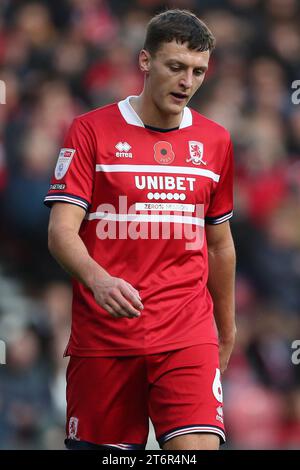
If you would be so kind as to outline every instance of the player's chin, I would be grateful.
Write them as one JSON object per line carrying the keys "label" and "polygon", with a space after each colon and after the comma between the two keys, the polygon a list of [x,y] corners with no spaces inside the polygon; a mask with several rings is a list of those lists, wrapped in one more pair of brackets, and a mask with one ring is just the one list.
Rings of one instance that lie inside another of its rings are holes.
{"label": "player's chin", "polygon": [[182,101],[175,103],[177,102],[171,102],[170,105],[172,108],[173,109],[178,111],[182,111],[187,104],[188,103],[188,99],[183,99],[185,100],[180,100]]}
{"label": "player's chin", "polygon": [[177,114],[181,113],[183,109],[185,106],[186,102],[181,102],[183,103],[168,103],[168,106],[166,106],[166,110],[168,114]]}

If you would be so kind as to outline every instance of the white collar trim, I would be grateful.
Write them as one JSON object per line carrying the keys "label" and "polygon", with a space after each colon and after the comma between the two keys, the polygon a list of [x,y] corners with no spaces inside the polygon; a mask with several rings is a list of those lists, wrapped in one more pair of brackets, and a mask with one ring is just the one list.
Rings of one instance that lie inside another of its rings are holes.
{"label": "white collar trim", "polygon": [[[140,118],[131,105],[129,99],[137,97],[132,95],[121,101],[117,103],[121,114],[127,123],[133,125],[141,127],[145,127],[144,124]],[[188,107],[185,107],[183,113],[183,117],[181,122],[179,128],[180,129],[191,126],[193,122],[193,119],[191,111]]]}

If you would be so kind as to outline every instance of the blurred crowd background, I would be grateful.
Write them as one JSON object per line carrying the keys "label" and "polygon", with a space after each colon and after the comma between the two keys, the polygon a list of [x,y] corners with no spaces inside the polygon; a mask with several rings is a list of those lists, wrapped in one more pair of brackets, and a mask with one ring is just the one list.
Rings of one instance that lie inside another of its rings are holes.
{"label": "blurred crowd background", "polygon": [[[65,371],[68,360],[62,357],[69,336],[71,292],[69,278],[49,255],[47,249],[47,226],[49,211],[43,204],[63,137],[74,116],[141,91],[144,80],[137,66],[137,55],[143,43],[146,24],[153,14],[167,7],[190,8],[207,22],[217,38],[217,47],[213,54],[205,83],[191,103],[195,109],[230,129],[235,147],[235,212],[231,223],[238,256],[236,292],[238,334],[236,347],[229,368],[224,376],[225,416],[228,438],[227,449],[300,449],[300,366],[292,363],[292,342],[300,337],[300,106],[292,102],[292,82],[300,79],[300,0],[185,0],[162,3],[156,0],[62,0],[34,1],[0,0],[0,78],[6,85],[6,104],[0,104],[0,336],[7,344],[7,365],[0,365],[0,449],[63,449],[65,417]],[[151,432],[147,448],[157,448]]]}

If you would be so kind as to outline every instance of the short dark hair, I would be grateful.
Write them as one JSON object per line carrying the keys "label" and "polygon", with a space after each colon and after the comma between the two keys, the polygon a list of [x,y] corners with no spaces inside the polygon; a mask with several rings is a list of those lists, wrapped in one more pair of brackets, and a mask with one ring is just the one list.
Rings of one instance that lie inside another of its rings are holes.
{"label": "short dark hair", "polygon": [[203,21],[202,21],[193,13],[187,10],[172,9],[161,12],[153,17],[148,24],[144,45],[144,49],[148,50],[153,56],[158,50],[162,43],[167,43],[175,40],[179,43],[188,43],[188,48],[192,50],[203,51],[209,50],[211,52],[215,46],[215,38],[212,33]]}

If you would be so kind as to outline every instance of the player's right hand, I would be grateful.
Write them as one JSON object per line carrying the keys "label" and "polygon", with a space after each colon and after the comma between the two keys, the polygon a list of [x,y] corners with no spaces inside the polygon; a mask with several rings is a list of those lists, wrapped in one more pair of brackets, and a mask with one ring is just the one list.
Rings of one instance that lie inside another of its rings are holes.
{"label": "player's right hand", "polygon": [[143,308],[144,308],[138,291],[128,282],[120,278],[113,277],[108,275],[109,276],[102,277],[95,282],[92,289],[96,302],[112,316],[115,318],[121,318],[125,317],[130,318],[134,318],[139,317]]}

